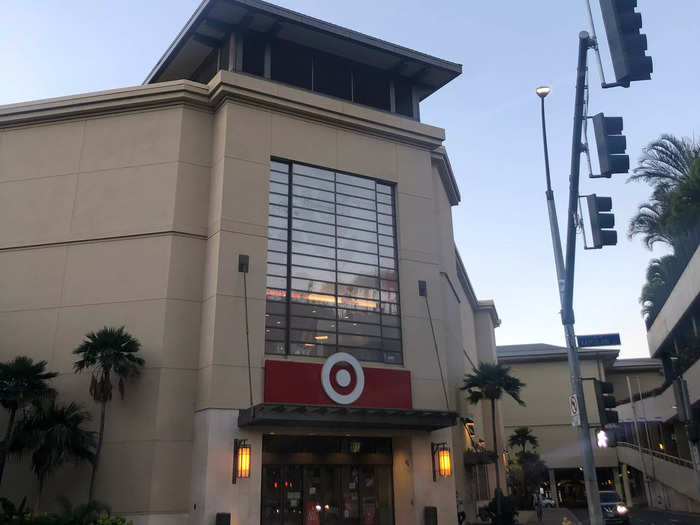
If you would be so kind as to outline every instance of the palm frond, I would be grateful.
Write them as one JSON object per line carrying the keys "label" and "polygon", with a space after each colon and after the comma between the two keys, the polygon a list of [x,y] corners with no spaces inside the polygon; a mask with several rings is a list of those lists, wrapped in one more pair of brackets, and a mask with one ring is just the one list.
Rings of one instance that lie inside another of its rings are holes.
{"label": "palm frond", "polygon": [[473,405],[483,399],[495,400],[500,399],[504,392],[513,398],[519,404],[524,405],[524,403],[520,398],[520,390],[526,385],[518,379],[509,375],[510,368],[498,363],[488,363],[482,362],[474,371],[465,377],[463,386],[460,389],[468,391],[468,398]]}
{"label": "palm frond", "polygon": [[98,331],[87,333],[83,342],[72,352],[80,358],[74,364],[74,372],[90,371],[92,375],[90,394],[96,401],[101,402],[109,401],[112,396],[112,386],[111,377],[113,373],[117,377],[119,392],[123,398],[125,390],[125,380],[138,376],[145,363],[144,359],[136,355],[141,349],[140,342],[125,330],[124,326],[118,328],[112,327],[105,327]]}
{"label": "palm frond", "polygon": [[93,462],[95,457],[96,433],[82,428],[90,419],[90,415],[79,404],[58,405],[54,399],[45,399],[36,403],[28,414],[18,424],[10,445],[11,453],[18,456],[31,451],[32,469],[42,487],[46,478],[67,462],[78,464],[84,461]]}
{"label": "palm frond", "polygon": [[46,371],[47,361],[34,362],[31,358],[24,356],[19,356],[8,362],[0,363],[0,405],[9,410],[16,410],[40,398],[55,396],[55,390],[48,385],[47,381],[55,377],[56,373]]}

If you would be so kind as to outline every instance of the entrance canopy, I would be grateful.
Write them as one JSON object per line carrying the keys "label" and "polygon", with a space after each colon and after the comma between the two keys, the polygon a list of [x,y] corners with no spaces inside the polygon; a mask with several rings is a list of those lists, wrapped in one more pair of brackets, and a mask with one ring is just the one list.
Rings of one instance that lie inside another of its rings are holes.
{"label": "entrance canopy", "polygon": [[457,412],[413,409],[368,408],[349,406],[323,406],[263,403],[241,411],[238,420],[238,427],[264,426],[314,427],[339,428],[370,428],[418,430],[431,431],[452,426],[456,423]]}

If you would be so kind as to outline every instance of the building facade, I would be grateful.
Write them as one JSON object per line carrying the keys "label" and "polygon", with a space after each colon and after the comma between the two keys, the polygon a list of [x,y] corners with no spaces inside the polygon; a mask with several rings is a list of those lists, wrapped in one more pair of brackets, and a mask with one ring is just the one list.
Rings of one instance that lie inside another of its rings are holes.
{"label": "building facade", "polygon": [[[142,86],[0,107],[0,357],[4,362],[19,354],[48,362],[61,401],[78,401],[98,415],[88,391],[89,377],[72,373],[73,352],[87,332],[121,324],[141,341],[146,365],[141,377],[127,384],[126,399],[110,402],[95,496],[137,524],[213,524],[218,513],[230,524],[424,524],[434,512],[439,523],[456,523],[458,508],[474,517],[478,501],[489,497],[495,484],[493,465],[464,463],[463,455],[476,449],[503,450],[503,435],[491,436],[490,411],[468,405],[458,387],[476,362],[496,360],[494,329],[500,324],[493,302],[477,300],[454,243],[451,210],[461,199],[443,143],[444,130],[420,122],[420,101],[460,74],[462,67],[255,0],[205,0]],[[63,468],[47,482],[42,507],[52,509],[58,494],[78,503],[87,496],[88,467]],[[5,474],[7,496],[16,501],[37,486],[26,462],[11,462]]]}
{"label": "building facade", "polygon": [[[502,404],[505,437],[509,436],[518,427],[529,427],[539,443],[537,451],[549,469],[549,482],[544,485],[550,497],[559,505],[576,506],[586,504],[583,482],[582,461],[577,444],[577,431],[572,425],[568,401],[571,390],[566,348],[544,344],[498,346],[498,360],[512,368],[512,374],[526,383],[521,398],[528,404],[524,408],[507,399]],[[613,383],[615,398],[623,402],[628,392],[628,377],[636,393],[639,385],[643,388],[656,388],[663,382],[662,365],[658,359],[617,359],[618,349],[580,349],[579,354],[584,393],[591,433],[596,470],[600,489],[616,490],[627,498],[629,504],[645,501],[644,489],[640,480],[619,461],[616,447],[603,449],[596,446],[596,433],[600,428],[600,420],[592,378]]]}
{"label": "building facade", "polygon": [[700,453],[697,448],[700,438],[700,336],[698,329],[700,310],[700,247],[692,255],[663,305],[655,315],[647,319],[647,336],[650,354],[663,362],[663,382],[655,388],[634,388],[618,408],[623,428],[623,446],[619,448],[620,457],[644,482],[647,499],[655,508],[695,512],[700,512]]}

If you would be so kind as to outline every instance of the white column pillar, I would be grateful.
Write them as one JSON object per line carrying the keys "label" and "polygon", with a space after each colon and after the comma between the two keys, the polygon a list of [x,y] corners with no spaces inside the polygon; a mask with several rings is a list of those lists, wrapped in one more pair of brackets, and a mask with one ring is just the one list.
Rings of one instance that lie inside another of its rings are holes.
{"label": "white column pillar", "polygon": [[624,490],[622,485],[620,468],[613,468],[613,475],[616,493],[617,492],[626,502]]}
{"label": "white column pillar", "polygon": [[550,496],[554,500],[556,508],[558,508],[560,504],[556,482],[556,477],[554,469],[549,469]]}
{"label": "white column pillar", "polygon": [[631,508],[634,505],[632,500],[630,486],[627,471],[628,468],[626,464],[621,464],[622,479],[623,485],[624,494],[626,505]]}

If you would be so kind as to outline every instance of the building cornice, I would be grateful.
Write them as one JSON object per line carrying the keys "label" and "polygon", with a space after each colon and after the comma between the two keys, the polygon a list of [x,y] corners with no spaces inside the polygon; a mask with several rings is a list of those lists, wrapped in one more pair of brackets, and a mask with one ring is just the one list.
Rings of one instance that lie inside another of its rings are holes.
{"label": "building cornice", "polygon": [[228,100],[253,105],[364,134],[372,135],[395,142],[403,143],[432,151],[440,147],[446,136],[443,129],[383,111],[289,86],[250,75],[220,70],[208,85],[212,104],[216,107]]}
{"label": "building cornice", "polygon": [[461,197],[453,171],[446,150],[442,145],[432,152],[431,157],[433,163],[438,171],[447,194],[449,202],[453,206],[458,205],[461,199]]}
{"label": "building cornice", "polygon": [[457,276],[461,286],[470,304],[475,311],[482,311],[488,313],[490,316],[494,327],[500,327],[501,321],[496,310],[495,303],[491,300],[478,300],[468,276],[462,260],[458,250],[455,249],[455,253],[457,265]]}
{"label": "building cornice", "polygon": [[211,106],[208,86],[186,80],[179,80],[165,83],[124,88],[27,102],[0,106],[0,130],[23,125],[42,124],[59,120],[65,120],[108,114],[174,105],[194,105],[208,110]]}
{"label": "building cornice", "polygon": [[[181,80],[8,105],[0,106],[0,129],[108,114],[177,105],[190,105],[212,112],[227,100],[252,105],[345,129],[432,151],[440,147],[445,137],[443,129],[373,109],[243,74],[221,71],[207,85],[185,80]],[[452,190],[446,186],[448,195]]]}
{"label": "building cornice", "polygon": [[[526,354],[520,355],[498,355],[498,362],[507,363],[543,362],[562,361],[567,361],[569,356],[565,353],[552,353],[550,354],[542,354],[530,355]],[[619,350],[608,350],[603,349],[599,350],[583,351],[579,350],[578,354],[580,360],[603,360],[614,361],[619,354]]]}

